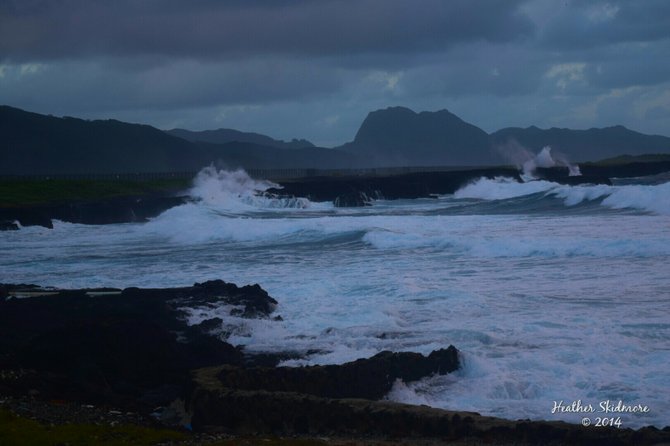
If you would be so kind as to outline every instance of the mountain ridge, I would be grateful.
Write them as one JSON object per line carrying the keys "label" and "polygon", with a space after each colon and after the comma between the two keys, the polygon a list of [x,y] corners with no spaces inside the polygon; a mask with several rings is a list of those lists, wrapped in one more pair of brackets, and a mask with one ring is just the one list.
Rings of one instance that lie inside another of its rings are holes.
{"label": "mountain ridge", "polygon": [[284,149],[251,143],[230,142],[225,144],[193,143],[145,124],[133,124],[115,120],[87,120],[69,117],[57,117],[30,112],[8,106],[0,106],[0,175],[65,175],[143,173],[196,171],[212,163],[227,168],[318,168],[328,163],[340,169],[354,167],[356,156],[331,149],[317,148]]}
{"label": "mountain ridge", "polygon": [[600,128],[591,128],[583,130],[553,127],[545,130],[535,126],[523,128],[517,127],[510,127],[504,128],[490,134],[491,143],[493,147],[503,147],[509,143],[517,144],[530,150],[537,151],[543,147],[550,146],[553,152],[561,153],[574,162],[594,161],[624,155],[636,156],[645,154],[670,153],[670,138],[660,135],[648,135],[629,129],[622,125],[616,125]]}
{"label": "mountain ridge", "polygon": [[433,165],[480,165],[492,162],[496,159],[490,151],[487,133],[445,109],[434,112],[415,112],[409,108],[396,106],[370,112],[361,125],[353,141],[338,147],[349,152],[363,154],[375,164],[384,159],[390,166]]}
{"label": "mountain ridge", "polygon": [[[628,129],[621,125],[583,130],[529,127],[508,127],[489,134],[447,110],[415,112],[407,107],[391,107],[370,112],[361,125],[353,141],[332,149],[312,146],[288,148],[287,143],[259,134],[221,129],[208,134],[223,137],[228,135],[267,139],[279,146],[233,141],[224,143],[192,142],[145,124],[133,124],[115,120],[88,120],[39,114],[8,106],[0,106],[0,175],[103,174],[196,171],[211,163],[228,168],[275,168],[342,169],[368,167],[479,166],[518,164],[508,152],[517,151],[530,158],[545,146],[551,146],[554,154],[561,155],[573,162],[595,161],[625,155],[670,154],[670,138],[660,135],[647,135]],[[196,137],[203,132],[190,132],[189,136]]]}
{"label": "mountain ridge", "polygon": [[275,139],[266,135],[253,132],[245,132],[233,129],[225,128],[221,128],[213,130],[194,131],[178,128],[164,131],[173,136],[179,137],[191,142],[200,142],[218,144],[223,144],[231,142],[252,143],[269,147],[274,147],[286,149],[297,149],[315,147],[313,143],[304,139],[293,139],[289,142]]}

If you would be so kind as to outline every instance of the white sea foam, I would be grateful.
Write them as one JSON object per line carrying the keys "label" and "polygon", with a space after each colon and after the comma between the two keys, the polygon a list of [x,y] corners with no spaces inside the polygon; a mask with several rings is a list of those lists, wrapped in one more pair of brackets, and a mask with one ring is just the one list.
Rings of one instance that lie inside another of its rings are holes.
{"label": "white sea foam", "polygon": [[280,198],[269,196],[264,193],[271,188],[282,189],[279,185],[269,181],[252,179],[244,170],[240,169],[234,171],[218,170],[212,165],[201,170],[194,180],[190,195],[199,200],[206,205],[224,211],[244,211],[268,209],[294,208],[301,209],[307,208],[314,204],[307,199],[301,197],[289,198]]}
{"label": "white sea foam", "polygon": [[[66,287],[107,286],[169,287],[218,278],[241,284],[258,283],[276,299],[283,321],[230,319],[228,307],[200,308],[187,315],[192,323],[217,315],[222,317],[231,342],[252,351],[293,351],[311,354],[286,365],[339,363],[369,356],[383,350],[427,352],[453,344],[462,352],[464,368],[452,375],[432,377],[416,383],[397,383],[390,395],[391,399],[512,418],[551,418],[552,401],[622,399],[629,403],[650,405],[650,414],[622,416],[625,427],[670,425],[670,325],[666,319],[670,298],[670,218],[667,211],[668,183],[655,186],[565,186],[547,182],[519,184],[506,179],[482,180],[440,200],[390,201],[359,209],[306,208],[276,209],[245,200],[264,188],[243,178],[218,180],[218,172],[199,193],[200,200],[172,209],[146,224],[90,226],[56,222],[54,230],[32,227],[0,233],[0,245],[8,255],[0,256],[0,282],[39,284]],[[495,204],[517,210],[500,216],[481,213]],[[540,212],[523,213],[526,202],[539,203]],[[220,200],[221,184],[233,182]],[[580,422],[569,414],[558,415],[561,420]]]}
{"label": "white sea foam", "polygon": [[[510,257],[571,257],[575,256],[602,257],[632,256],[651,257],[670,254],[670,234],[667,230],[665,219],[648,221],[659,232],[643,237],[619,233],[617,224],[623,217],[615,217],[608,222],[613,229],[604,229],[597,235],[579,236],[574,227],[568,226],[558,229],[554,226],[557,221],[565,221],[565,225],[570,225],[571,219],[556,219],[548,225],[542,220],[532,220],[521,225],[517,217],[501,216],[481,218],[477,216],[442,216],[430,218],[411,218],[399,219],[394,223],[368,230],[363,237],[363,241],[378,249],[431,249],[455,255],[487,258]],[[583,219],[580,224],[588,224],[589,219]],[[473,236],[475,226],[478,236]],[[512,226],[514,234],[509,233]]]}
{"label": "white sea foam", "polygon": [[473,198],[487,200],[500,200],[530,195],[536,193],[549,191],[556,187],[556,183],[544,181],[534,181],[521,183],[511,178],[505,177],[497,177],[493,179],[481,178],[461,188],[455,192],[454,197],[459,199],[468,198]]}
{"label": "white sea foam", "polygon": [[486,200],[501,200],[522,197],[544,192],[546,196],[555,196],[563,199],[565,206],[574,206],[587,201],[603,199],[599,204],[612,209],[635,209],[663,215],[670,215],[670,182],[657,185],[625,185],[619,186],[597,185],[583,185],[569,186],[546,181],[533,181],[520,183],[510,178],[498,177],[494,179],[481,178],[461,188],[453,195],[457,199],[470,198]]}

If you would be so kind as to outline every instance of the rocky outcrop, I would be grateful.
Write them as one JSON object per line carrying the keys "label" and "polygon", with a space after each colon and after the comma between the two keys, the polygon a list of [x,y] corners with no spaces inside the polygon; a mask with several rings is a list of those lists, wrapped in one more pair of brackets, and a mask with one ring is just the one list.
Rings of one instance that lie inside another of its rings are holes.
{"label": "rocky outcrop", "polygon": [[244,355],[239,349],[221,340],[223,319],[212,318],[192,327],[187,324],[187,315],[194,309],[228,306],[232,316],[251,318],[268,317],[278,303],[257,285],[240,287],[218,280],[181,288],[155,289],[128,288],[123,290],[111,289],[58,290],[22,285],[0,285],[0,370],[25,370],[10,381],[0,379],[0,394],[24,393],[31,390],[47,398],[96,401],[153,406],[167,403],[184,394],[189,385],[189,371],[196,368],[222,364],[243,364]]}
{"label": "rocky outcrop", "polygon": [[18,230],[19,226],[13,221],[5,220],[0,220],[0,231],[14,230]]}
{"label": "rocky outcrop", "polygon": [[365,206],[369,204],[372,199],[403,199],[424,198],[444,194],[451,194],[467,183],[482,177],[491,178],[498,176],[506,176],[520,180],[517,168],[495,168],[413,173],[399,175],[379,176],[316,177],[280,182],[281,189],[270,189],[266,192],[284,197],[305,197],[313,201],[332,201],[336,206],[347,207]]}
{"label": "rocky outcrop", "polygon": [[[405,414],[399,413],[387,419],[377,417],[385,403],[378,407],[359,400],[379,400],[389,392],[396,381],[412,382],[435,374],[447,374],[459,368],[458,351],[454,346],[431,352],[427,357],[418,353],[384,351],[370,358],[358,360],[340,365],[297,367],[242,367],[231,365],[200,369],[193,373],[195,390],[190,400],[190,410],[194,428],[201,430],[231,430],[236,433],[326,434],[330,433],[345,434],[387,434],[408,422]],[[370,411],[376,414],[370,419]],[[267,403],[266,409],[259,409]]]}
{"label": "rocky outcrop", "polygon": [[576,176],[570,176],[568,167],[552,167],[550,168],[538,168],[532,173],[539,179],[555,182],[556,183],[568,185],[593,184],[597,184],[612,185],[611,181],[609,177],[605,175],[590,171],[584,172],[580,175]]}
{"label": "rocky outcrop", "polygon": [[[518,169],[510,167],[487,168],[430,172],[423,172],[384,176],[315,177],[279,182],[281,188],[269,189],[266,193],[281,197],[305,197],[313,201],[332,201],[336,207],[358,207],[370,205],[374,199],[405,199],[426,198],[438,195],[452,194],[465,185],[480,178],[506,177],[522,181]],[[610,179],[603,173],[589,170],[582,176],[569,176],[568,168],[558,168],[537,169],[535,173],[539,178],[563,184],[611,184]]]}
{"label": "rocky outcrop", "polygon": [[666,172],[670,172],[670,161],[656,161],[654,162],[635,162],[607,165],[603,165],[588,163],[580,164],[580,169],[583,174],[588,175],[592,175],[607,176],[611,178],[617,177],[621,178],[640,177],[654,175]]}
{"label": "rocky outcrop", "polygon": [[391,389],[394,382],[399,379],[406,382],[414,381],[435,374],[446,374],[457,370],[459,366],[458,353],[454,346],[435,351],[426,357],[418,353],[406,352],[397,353],[385,351],[367,359],[361,359],[340,365],[333,365],[302,367],[249,368],[243,369],[232,366],[223,366],[218,376],[221,385],[227,388],[249,390],[261,390],[285,392],[293,392],[331,398],[354,398],[377,399],[383,398]]}
{"label": "rocky outcrop", "polygon": [[207,368],[194,372],[196,387],[190,402],[193,428],[198,431],[223,432],[240,435],[287,435],[352,437],[357,438],[400,438],[409,439],[434,438],[442,442],[459,441],[469,444],[504,444],[527,445],[543,444],[560,445],[650,445],[670,441],[670,431],[647,428],[638,430],[606,428],[587,428],[562,422],[551,422],[522,420],[512,421],[482,416],[476,413],[448,411],[421,406],[413,406],[386,401],[344,398],[331,398],[304,393],[262,390],[244,390],[226,387],[220,380],[221,368]]}
{"label": "rocky outcrop", "polygon": [[59,220],[72,223],[91,224],[105,224],[139,222],[144,222],[172,207],[183,204],[187,201],[188,197],[152,195],[153,196],[135,196],[111,198],[97,201],[77,202],[40,206],[0,208],[0,220],[18,221],[21,226],[41,226],[49,228],[53,228],[52,220]]}

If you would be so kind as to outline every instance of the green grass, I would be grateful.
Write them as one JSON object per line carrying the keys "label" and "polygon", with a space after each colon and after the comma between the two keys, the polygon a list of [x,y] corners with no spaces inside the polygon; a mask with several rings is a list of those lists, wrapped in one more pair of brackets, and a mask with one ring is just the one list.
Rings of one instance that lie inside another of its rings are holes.
{"label": "green grass", "polygon": [[45,426],[35,421],[18,417],[5,410],[0,410],[0,445],[15,446],[52,446],[59,445],[80,446],[96,444],[105,446],[128,445],[135,445],[139,446],[154,445],[164,442],[185,440],[188,435],[175,431],[154,429],[131,425],[116,426],[100,425],[70,424],[54,426]]}
{"label": "green grass", "polygon": [[0,181],[0,207],[32,206],[103,199],[108,198],[171,192],[175,192],[189,188],[192,180],[184,179],[170,179],[143,181],[123,180],[116,181],[108,180],[84,180],[50,179],[48,180],[8,180]]}
{"label": "green grass", "polygon": [[[0,446],[54,446],[59,445],[78,446],[91,445],[114,446],[121,445],[152,446],[164,443],[175,444],[182,442],[188,443],[189,434],[165,429],[156,429],[132,425],[111,426],[107,425],[77,424],[68,424],[52,426],[47,426],[32,420],[17,416],[6,410],[0,408]],[[206,444],[213,446],[323,446],[329,444],[321,439],[298,438],[278,438],[274,437],[264,438],[253,437],[214,441]]]}

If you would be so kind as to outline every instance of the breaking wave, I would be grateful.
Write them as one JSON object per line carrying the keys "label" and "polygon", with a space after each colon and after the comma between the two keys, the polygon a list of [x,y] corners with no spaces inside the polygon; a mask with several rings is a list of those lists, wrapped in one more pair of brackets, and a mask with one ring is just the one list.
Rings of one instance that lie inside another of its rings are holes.
{"label": "breaking wave", "polygon": [[209,166],[200,171],[194,180],[194,184],[189,193],[195,199],[205,205],[226,211],[248,211],[268,209],[303,209],[308,208],[314,204],[310,200],[300,197],[277,197],[267,193],[270,188],[281,189],[279,185],[266,180],[256,180],[250,177],[244,170],[240,169],[234,171],[218,170],[214,166]]}
{"label": "breaking wave", "polygon": [[670,202],[667,198],[670,194],[670,182],[657,185],[623,185],[619,186],[597,185],[583,185],[571,186],[545,181],[532,181],[524,183],[520,183],[513,179],[504,177],[497,177],[493,179],[481,178],[459,189],[453,196],[458,199],[504,200],[540,194],[542,197],[562,199],[564,205],[570,207],[589,202],[596,202],[600,205],[612,209],[632,209],[662,215],[670,215]]}

